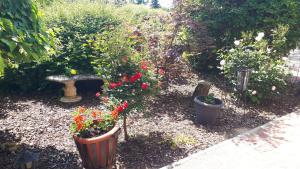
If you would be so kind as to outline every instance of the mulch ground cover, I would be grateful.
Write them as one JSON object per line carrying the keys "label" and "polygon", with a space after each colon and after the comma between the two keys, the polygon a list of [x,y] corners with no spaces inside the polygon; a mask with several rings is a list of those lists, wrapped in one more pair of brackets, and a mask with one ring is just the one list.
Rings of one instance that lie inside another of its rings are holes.
{"label": "mulch ground cover", "polygon": [[[191,154],[207,148],[235,135],[239,132],[251,129],[266,123],[276,118],[297,110],[300,105],[300,97],[294,95],[293,87],[286,95],[275,101],[270,101],[260,106],[250,105],[245,106],[233,100],[227,92],[222,82],[215,82],[211,92],[225,101],[225,107],[215,125],[211,126],[205,126],[197,124],[194,119],[193,106],[191,96],[200,78],[196,74],[190,73],[179,74],[177,74],[170,83],[170,87],[157,97],[150,100],[148,105],[142,112],[138,112],[131,114],[128,120],[130,139],[129,141],[124,141],[122,133],[120,137],[117,156],[117,168],[159,168],[185,157]],[[28,95],[2,95],[0,101],[0,169],[11,169],[18,154],[24,150],[28,150],[40,153],[39,169],[82,169],[81,161],[73,141],[69,132],[69,125],[71,121],[71,113],[77,106],[94,107],[99,106],[99,100],[94,97],[94,93],[79,93],[83,96],[83,100],[79,103],[71,104],[63,104],[58,101],[59,97],[56,93],[35,93]]]}

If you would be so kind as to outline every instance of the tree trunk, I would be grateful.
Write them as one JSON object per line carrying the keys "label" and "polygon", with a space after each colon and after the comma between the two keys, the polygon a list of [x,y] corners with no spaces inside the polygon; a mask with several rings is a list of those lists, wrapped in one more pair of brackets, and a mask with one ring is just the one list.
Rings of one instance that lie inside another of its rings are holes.
{"label": "tree trunk", "polygon": [[124,136],[124,137],[127,142],[129,138],[127,130],[127,121],[126,123],[127,116],[125,112],[123,118],[123,122]]}

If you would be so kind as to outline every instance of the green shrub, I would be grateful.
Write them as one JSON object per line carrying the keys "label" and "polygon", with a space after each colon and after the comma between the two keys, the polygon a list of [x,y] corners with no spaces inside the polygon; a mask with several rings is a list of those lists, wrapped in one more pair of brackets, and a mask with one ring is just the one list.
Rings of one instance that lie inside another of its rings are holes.
{"label": "green shrub", "polygon": [[[272,30],[276,29],[280,26],[284,26],[287,30],[284,42],[277,44],[278,48],[277,53],[278,57],[282,57],[289,53],[290,50],[295,48],[299,42],[300,38],[299,25],[300,27],[300,1],[296,0],[223,0],[187,0],[189,8],[186,8],[186,12],[192,17],[194,21],[204,24],[208,27],[209,35],[215,39],[215,45],[217,49],[219,49],[232,46],[234,40],[241,38],[243,32],[251,31],[256,33],[261,32],[265,32],[265,36],[268,40],[270,46],[273,39],[273,34]],[[211,53],[215,53],[213,49]],[[216,59],[216,53],[215,56],[215,61]]]}
{"label": "green shrub", "polygon": [[108,6],[98,3],[54,3],[53,5],[45,9],[45,17],[44,19],[48,27],[54,29],[56,33],[57,41],[57,50],[56,54],[53,59],[53,61],[62,64],[66,69],[66,71],[60,73],[62,74],[67,72],[71,69],[76,69],[78,73],[85,74],[93,74],[94,72],[93,66],[90,64],[93,60],[93,50],[88,44],[94,40],[96,35],[106,30],[110,30],[120,23],[120,20],[117,19],[115,15],[113,15],[112,7]]}
{"label": "green shrub", "polygon": [[0,3],[0,68],[0,76],[2,75],[4,66],[7,64],[16,64],[24,62],[28,62],[32,60],[42,60],[46,55],[46,49],[49,49],[49,42],[48,35],[45,31],[40,21],[40,16],[36,5],[29,0],[2,0]]}
{"label": "green shrub", "polygon": [[[235,86],[237,85],[237,79],[236,74],[238,69],[244,68],[248,68],[252,70],[250,77],[249,84],[248,88],[245,93],[252,102],[256,103],[260,103],[268,99],[273,99],[282,94],[285,90],[287,83],[286,81],[289,73],[284,58],[279,58],[272,56],[278,51],[272,46],[276,46],[276,37],[270,42],[264,37],[264,33],[260,33],[253,39],[253,33],[248,33],[243,35],[243,39],[234,41],[235,46],[229,50],[225,50],[220,53],[221,66],[220,68],[229,81]],[[235,94],[238,95],[240,91],[234,90]]]}
{"label": "green shrub", "polygon": [[[101,51],[105,52],[109,49],[118,51],[119,49],[115,47],[120,46],[114,44],[109,41],[105,40],[101,49],[96,48],[93,44],[98,37],[105,34],[115,35],[112,33],[123,27],[118,25],[122,25],[129,29],[133,28],[133,25],[142,25],[145,20],[150,16],[161,12],[161,10],[153,10],[137,5],[127,5],[119,7],[104,4],[96,2],[95,3],[87,2],[72,2],[55,1],[47,5],[41,7],[44,12],[42,20],[55,36],[55,54],[51,56],[51,59],[40,63],[34,62],[16,67],[9,67],[5,70],[10,74],[10,77],[4,77],[1,81],[2,86],[5,84],[12,84],[4,86],[15,86],[15,88],[27,91],[41,89],[48,86],[45,80],[46,76],[56,74],[62,74],[69,75],[71,69],[76,69],[79,74],[94,74],[99,73],[98,66],[101,68],[101,64],[95,66],[95,62],[103,57]],[[130,38],[122,40],[124,41],[119,40],[121,44],[130,40]],[[112,58],[116,57],[116,55],[109,55],[108,57]],[[115,39],[118,39],[118,36],[114,35]],[[107,66],[103,62],[103,66]]]}

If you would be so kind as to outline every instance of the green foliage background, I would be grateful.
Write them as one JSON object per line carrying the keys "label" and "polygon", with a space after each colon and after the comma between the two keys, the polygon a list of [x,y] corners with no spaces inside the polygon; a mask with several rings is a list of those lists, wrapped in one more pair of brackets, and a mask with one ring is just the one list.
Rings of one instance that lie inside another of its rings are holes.
{"label": "green foliage background", "polygon": [[[233,40],[241,38],[243,32],[248,32],[250,31],[254,33],[260,32],[264,32],[269,41],[269,45],[273,45],[270,42],[274,38],[274,34],[273,30],[281,26],[286,27],[287,30],[285,38],[279,47],[280,51],[277,52],[279,58],[280,57],[285,56],[289,51],[299,45],[300,37],[299,26],[300,28],[300,1],[296,0],[186,0],[185,3],[187,3],[189,7],[186,11],[192,18],[194,21],[205,24],[208,28],[210,36],[215,40],[215,45],[217,50],[211,50],[208,55],[205,51],[203,55],[197,55],[196,61],[210,60],[210,62],[216,61],[216,52],[220,49],[233,46]],[[197,67],[203,67],[200,69],[205,69],[206,65],[206,62],[197,62],[199,63]],[[216,63],[212,63],[209,65],[217,65]],[[214,59],[211,60],[212,56]]]}
{"label": "green foliage background", "polygon": [[[54,37],[53,42],[53,49],[50,49],[50,59],[40,62],[34,61],[16,66],[8,66],[5,70],[5,75],[0,82],[3,90],[22,91],[26,91],[43,90],[49,86],[49,82],[44,79],[49,75],[62,74],[69,75],[71,69],[76,69],[79,74],[98,74],[98,67],[93,64],[97,60],[103,56],[98,52],[106,49],[98,50],[92,45],[98,36],[105,32],[112,32],[117,29],[123,28],[129,25],[137,25],[141,24],[146,16],[154,15],[163,11],[160,10],[155,10],[140,6],[141,5],[131,5],[117,6],[96,2],[80,1],[71,2],[60,0],[56,1],[48,1],[50,2],[45,4],[43,0],[38,2],[41,13],[39,15],[39,24],[43,23],[45,26]],[[113,48],[113,44],[108,44],[111,46],[105,46],[109,48]],[[113,54],[108,57],[115,57]],[[125,44],[126,42],[119,42]]]}
{"label": "green foliage background", "polygon": [[19,63],[28,62],[32,60],[40,61],[46,58],[47,49],[50,49],[50,44],[49,37],[40,21],[41,14],[39,12],[36,5],[29,0],[2,0],[0,3],[0,68],[0,75],[3,74],[4,67],[8,65],[13,65]]}

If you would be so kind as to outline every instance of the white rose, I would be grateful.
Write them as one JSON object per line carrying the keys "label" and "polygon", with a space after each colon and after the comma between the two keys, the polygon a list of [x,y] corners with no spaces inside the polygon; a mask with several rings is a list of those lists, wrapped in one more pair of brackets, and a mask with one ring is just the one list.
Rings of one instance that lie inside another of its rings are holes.
{"label": "white rose", "polygon": [[252,95],[256,95],[257,93],[257,91],[255,89],[253,92],[252,90]]}
{"label": "white rose", "polygon": [[272,86],[272,91],[275,91],[276,90],[276,86]]}
{"label": "white rose", "polygon": [[224,66],[226,62],[225,60],[221,60],[220,63],[220,65]]}
{"label": "white rose", "polygon": [[239,40],[235,40],[234,43],[236,46],[240,45],[240,41]]}

